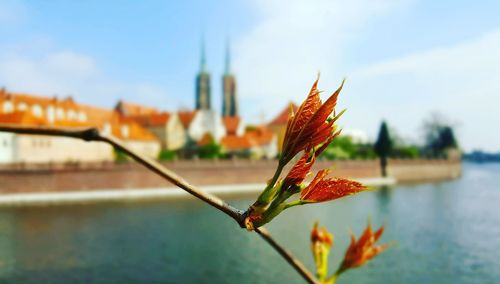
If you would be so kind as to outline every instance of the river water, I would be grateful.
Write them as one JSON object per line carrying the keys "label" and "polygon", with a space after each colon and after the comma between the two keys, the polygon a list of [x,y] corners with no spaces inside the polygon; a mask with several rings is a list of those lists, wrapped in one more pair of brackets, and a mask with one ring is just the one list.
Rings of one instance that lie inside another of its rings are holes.
{"label": "river water", "polygon": [[[262,240],[257,235],[237,228],[236,224],[217,211],[192,198],[166,201],[0,209],[0,283],[245,283],[304,283],[299,275]],[[347,272],[337,283],[500,283],[500,164],[479,165],[465,164],[462,178],[448,182],[404,186],[367,192],[331,203],[304,206],[286,211],[268,226],[277,240],[285,245],[311,269],[313,265],[309,241],[309,231],[314,221],[318,220],[335,234],[335,245],[329,262],[332,270],[338,265],[348,243],[349,227],[358,235],[370,218],[375,227],[385,223],[386,229],[381,242],[395,242],[393,247],[362,268]],[[250,196],[230,197],[229,202],[244,209],[253,200]]]}

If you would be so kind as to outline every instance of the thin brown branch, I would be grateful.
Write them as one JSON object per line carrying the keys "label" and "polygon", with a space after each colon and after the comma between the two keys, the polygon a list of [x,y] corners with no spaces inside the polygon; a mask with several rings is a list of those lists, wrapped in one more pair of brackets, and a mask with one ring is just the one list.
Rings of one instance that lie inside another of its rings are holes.
{"label": "thin brown branch", "polygon": [[32,127],[20,126],[16,125],[0,124],[0,131],[11,132],[21,134],[25,134],[58,136],[62,136],[82,139],[86,141],[99,141],[108,143],[131,157],[135,160],[162,177],[191,194],[228,215],[235,220],[238,224],[242,224],[241,211],[229,205],[216,196],[201,190],[190,184],[180,176],[164,167],[156,161],[147,157],[144,157],[128,147],[122,142],[112,136],[101,134],[99,130],[95,128],[72,129],[56,128]]}
{"label": "thin brown branch", "polygon": [[304,265],[301,261],[296,258],[289,252],[283,247],[273,239],[269,231],[264,227],[260,227],[254,230],[269,244],[293,267],[308,283],[316,284],[320,283],[311,273]]}
{"label": "thin brown branch", "polygon": [[[0,131],[21,134],[59,136],[70,137],[80,139],[87,141],[98,141],[107,143],[126,154],[147,168],[184,190],[226,214],[232,218],[244,229],[244,220],[245,216],[242,211],[231,206],[216,196],[201,190],[190,184],[185,180],[174,172],[166,168],[156,161],[150,158],[142,156],[131,149],[119,140],[109,135],[105,135],[95,128],[87,128],[75,129],[21,126],[9,124],[0,124]],[[254,230],[258,234],[272,246],[293,268],[309,283],[318,283],[316,279],[299,260],[294,257],[274,240],[266,228],[261,227]]]}

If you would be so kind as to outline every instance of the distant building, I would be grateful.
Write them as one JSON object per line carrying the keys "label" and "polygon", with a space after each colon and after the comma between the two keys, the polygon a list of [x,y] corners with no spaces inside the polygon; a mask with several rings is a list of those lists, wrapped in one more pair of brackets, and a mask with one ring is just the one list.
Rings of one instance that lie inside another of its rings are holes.
{"label": "distant building", "polygon": [[222,115],[225,117],[238,117],[238,108],[236,92],[236,81],[235,76],[231,73],[230,64],[230,55],[229,46],[227,46],[226,53],[225,65],[225,69],[222,81],[223,85],[223,94]]}
{"label": "distant building", "polygon": [[[118,112],[106,109],[75,103],[71,97],[60,99],[56,97],[49,98],[8,92],[4,88],[0,92],[0,123],[30,126],[77,128],[95,127],[108,134],[120,138],[127,144],[140,153],[152,157],[157,157],[160,146],[159,141],[148,131],[135,122],[126,119]],[[0,162],[5,163],[20,162],[33,163],[79,161],[110,161],[114,159],[113,147],[101,142],[87,142],[71,138],[50,136],[24,135],[5,133],[0,133]]]}
{"label": "distant building", "polygon": [[11,133],[0,132],[0,163],[10,163],[14,161],[14,154],[15,156],[14,150],[15,140],[14,142],[15,136],[15,135]]}
{"label": "distant building", "polygon": [[155,108],[129,102],[127,102],[120,100],[115,107],[115,111],[119,113],[124,116],[145,116],[159,113],[160,111],[159,110]]}
{"label": "distant building", "polygon": [[222,138],[226,135],[226,130],[222,120],[222,117],[213,110],[200,110],[193,112],[179,112],[179,117],[186,131],[187,138],[188,140],[198,142],[206,134],[210,134],[214,141],[214,142],[219,143]]}
{"label": "distant building", "polygon": [[[94,142],[90,143],[80,140],[72,138],[51,136],[28,135],[5,133],[0,133],[4,136],[3,147],[0,145],[0,151],[1,155],[0,162],[5,163],[14,163],[18,162],[25,163],[69,162],[74,161],[85,161],[89,162],[102,161],[110,161],[114,159],[112,147],[107,144],[100,142]],[[18,125],[31,126],[48,126],[52,125],[66,127],[70,125],[73,127],[85,127],[90,125],[81,123],[68,124],[66,123],[48,124],[46,119],[41,117],[36,117],[29,112],[23,111],[17,111],[6,114],[0,114],[0,122]],[[8,142],[4,143],[7,137]]]}
{"label": "distant building", "polygon": [[196,84],[195,82],[196,88],[195,97],[196,107],[195,105],[196,110],[211,110],[211,93],[210,78],[210,74],[208,73],[206,65],[205,48],[204,42],[202,42],[201,55],[201,63],[200,70],[196,77]]}
{"label": "distant building", "polygon": [[241,136],[245,133],[245,126],[241,118],[237,116],[231,117],[232,116],[227,116],[222,118],[223,123],[226,130],[226,134],[228,135]]}
{"label": "distant building", "polygon": [[276,136],[271,131],[264,127],[259,127],[246,131],[242,136],[233,135],[228,135],[222,138],[220,143],[223,149],[223,151],[231,156],[238,156],[259,159],[265,158],[270,159],[274,158],[278,155],[276,144]]}
{"label": "distant building", "polygon": [[162,149],[173,151],[181,149],[185,145],[186,141],[186,133],[184,128],[177,114],[173,113],[161,112],[163,113],[154,114],[149,116],[143,117],[135,117],[136,121],[143,121],[139,123],[147,129],[152,133],[159,139],[161,143]]}
{"label": "distant building", "polygon": [[126,146],[139,153],[146,156],[156,159],[161,149],[161,146],[158,138],[149,131],[143,127],[134,120],[123,116],[118,116],[116,121],[112,125],[112,135],[123,140]]}

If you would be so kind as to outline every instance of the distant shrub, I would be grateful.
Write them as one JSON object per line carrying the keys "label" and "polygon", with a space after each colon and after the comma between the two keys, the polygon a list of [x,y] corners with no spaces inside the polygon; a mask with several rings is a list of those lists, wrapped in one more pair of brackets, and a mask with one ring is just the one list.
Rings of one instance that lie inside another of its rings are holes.
{"label": "distant shrub", "polygon": [[125,153],[115,148],[114,149],[114,160],[117,162],[121,162],[128,161],[129,158],[128,157]]}
{"label": "distant shrub", "polygon": [[417,146],[404,146],[400,147],[393,148],[392,155],[396,158],[415,159],[419,158],[420,154],[420,152]]}
{"label": "distant shrub", "polygon": [[204,159],[212,159],[223,158],[224,156],[223,152],[222,151],[222,147],[218,144],[213,141],[209,143],[198,147],[197,151],[198,153],[199,158]]}
{"label": "distant shrub", "polygon": [[171,161],[177,159],[177,154],[175,151],[167,150],[163,149],[165,150],[161,150],[158,156],[158,160],[163,161]]}

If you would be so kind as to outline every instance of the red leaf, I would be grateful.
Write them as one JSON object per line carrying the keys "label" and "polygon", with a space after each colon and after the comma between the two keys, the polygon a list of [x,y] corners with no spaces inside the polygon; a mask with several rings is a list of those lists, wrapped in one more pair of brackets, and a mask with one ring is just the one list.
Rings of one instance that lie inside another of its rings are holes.
{"label": "red leaf", "polygon": [[[340,198],[349,195],[362,191],[367,188],[358,182],[340,178],[334,179],[324,179],[325,174],[320,171],[311,184],[307,188],[302,191],[301,198],[303,200],[314,202],[320,202],[332,200]],[[321,172],[322,176],[317,177]]]}
{"label": "red leaf", "polygon": [[314,163],[314,155],[312,156],[306,151],[303,156],[297,162],[289,172],[285,178],[283,184],[283,189],[287,189],[294,185],[300,185],[304,180],[309,172],[311,168]]}

